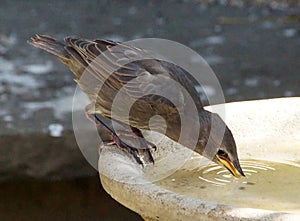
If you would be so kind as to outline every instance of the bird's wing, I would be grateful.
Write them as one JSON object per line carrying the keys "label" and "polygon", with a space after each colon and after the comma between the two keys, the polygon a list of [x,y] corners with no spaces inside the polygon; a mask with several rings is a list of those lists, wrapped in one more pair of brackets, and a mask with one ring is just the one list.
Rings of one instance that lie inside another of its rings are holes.
{"label": "bird's wing", "polygon": [[[120,112],[130,111],[123,107],[130,106],[131,117],[130,118],[131,124],[136,124],[141,127],[142,121],[147,122],[145,118],[150,118],[150,115],[158,115],[171,118],[173,114],[178,116],[178,112],[183,111],[187,106],[188,96],[192,100],[197,109],[203,109],[202,105],[197,93],[187,72],[180,67],[174,64],[152,58],[150,54],[146,51],[138,48],[106,40],[97,40],[91,41],[67,37],[65,40],[69,45],[65,48],[71,56],[81,64],[86,67],[86,75],[81,79],[77,79],[85,92],[91,94],[93,90],[97,92],[94,98],[96,105],[100,105],[101,112],[106,116],[122,122],[129,120],[122,117],[129,117]],[[100,84],[102,88],[97,88]]]}

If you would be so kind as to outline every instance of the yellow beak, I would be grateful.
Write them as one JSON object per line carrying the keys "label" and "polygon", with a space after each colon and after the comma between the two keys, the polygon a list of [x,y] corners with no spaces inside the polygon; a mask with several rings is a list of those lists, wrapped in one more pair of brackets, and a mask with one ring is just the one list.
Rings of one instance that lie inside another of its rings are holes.
{"label": "yellow beak", "polygon": [[243,177],[241,176],[245,176],[238,162],[237,165],[235,165],[228,159],[224,157],[216,155],[216,156],[220,163],[221,162],[232,174],[233,175],[238,178]]}

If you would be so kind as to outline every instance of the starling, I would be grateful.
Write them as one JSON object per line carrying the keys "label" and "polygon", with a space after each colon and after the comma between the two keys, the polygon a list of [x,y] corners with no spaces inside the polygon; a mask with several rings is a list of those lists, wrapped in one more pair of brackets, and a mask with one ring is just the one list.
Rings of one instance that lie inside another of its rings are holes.
{"label": "starling", "polygon": [[[236,177],[244,176],[238,159],[236,146],[234,138],[230,130],[225,123],[217,114],[204,110],[199,96],[187,71],[175,64],[157,59],[150,58],[130,60],[131,57],[143,58],[145,51],[139,48],[122,43],[106,40],[89,40],[70,37],[66,37],[62,43],[51,37],[43,35],[36,35],[27,42],[58,57],[58,59],[68,66],[75,76],[75,80],[92,103],[86,107],[86,116],[99,127],[105,130],[112,138],[113,144],[132,155],[139,164],[155,163],[150,150],[157,147],[144,138],[141,130],[154,130],[187,147],[219,164],[224,166]],[[197,141],[193,144],[190,138],[180,139],[182,131],[182,112],[185,116],[184,120],[189,126],[185,132],[191,136],[195,136],[195,131],[197,131]],[[197,111],[197,117],[190,113],[187,107],[188,100],[183,91],[187,92]],[[128,128],[118,132],[105,123],[104,118]],[[159,116],[163,118],[165,124],[161,126],[161,121],[153,122],[150,129],[149,122],[153,116]],[[212,127],[212,119],[214,119],[214,124],[224,128],[223,133],[213,132]],[[185,89],[174,87],[170,80],[177,82]],[[198,131],[193,128],[197,120],[200,126]],[[122,110],[130,102],[130,108],[127,112]],[[221,139],[219,143],[214,141],[221,133]],[[115,105],[114,99],[119,96],[118,101]],[[212,142],[208,142],[211,137]]]}

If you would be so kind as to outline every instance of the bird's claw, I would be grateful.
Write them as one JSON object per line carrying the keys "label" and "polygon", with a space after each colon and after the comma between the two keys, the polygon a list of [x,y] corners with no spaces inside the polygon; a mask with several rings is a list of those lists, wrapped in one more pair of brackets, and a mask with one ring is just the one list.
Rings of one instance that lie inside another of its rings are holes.
{"label": "bird's claw", "polygon": [[146,141],[148,145],[149,146],[153,149],[155,150],[153,151],[157,151],[157,146],[151,142],[146,140]]}
{"label": "bird's claw", "polygon": [[[100,153],[103,146],[117,145],[121,149],[126,151],[133,156],[136,161],[144,167],[145,162],[146,163],[150,163],[154,164],[154,160],[149,150],[149,146],[150,146],[156,150],[156,146],[150,142],[144,139],[143,135],[141,133],[138,129],[134,128],[134,133],[133,133],[129,131],[118,131],[121,133],[117,134],[102,121],[97,115],[98,114],[89,113],[89,108],[87,105],[86,112],[87,118],[93,121],[96,125],[97,126],[102,128],[109,133],[112,138],[112,141],[106,142],[103,143],[99,148],[99,153]],[[139,144],[139,148],[136,148],[124,142],[119,136],[121,136],[122,135],[126,138],[128,138],[133,137],[139,140],[140,146]]]}
{"label": "bird's claw", "polygon": [[137,153],[137,150],[133,147],[129,145],[124,142],[118,137],[114,137],[113,140],[114,140],[113,143],[117,145],[120,148],[127,151],[128,153],[132,155],[137,162],[138,163],[142,165],[144,168],[144,164],[143,162],[140,158]]}

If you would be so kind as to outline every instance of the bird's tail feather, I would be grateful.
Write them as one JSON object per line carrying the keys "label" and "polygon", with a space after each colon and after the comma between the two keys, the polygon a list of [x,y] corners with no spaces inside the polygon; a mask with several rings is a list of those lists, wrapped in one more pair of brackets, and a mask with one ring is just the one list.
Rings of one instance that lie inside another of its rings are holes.
{"label": "bird's tail feather", "polygon": [[32,45],[38,48],[40,48],[48,52],[57,56],[62,60],[66,60],[69,59],[69,56],[65,48],[65,45],[62,43],[48,36],[44,35],[39,35],[37,34],[34,36],[29,40],[27,42]]}
{"label": "bird's tail feather", "polygon": [[40,35],[36,34],[36,35],[32,37],[27,41],[29,44],[46,51],[58,57],[58,59],[68,66],[75,75],[76,79],[80,79],[83,71],[84,71],[87,65],[86,63],[79,53],[67,43],[60,42],[53,38],[45,35]]}

